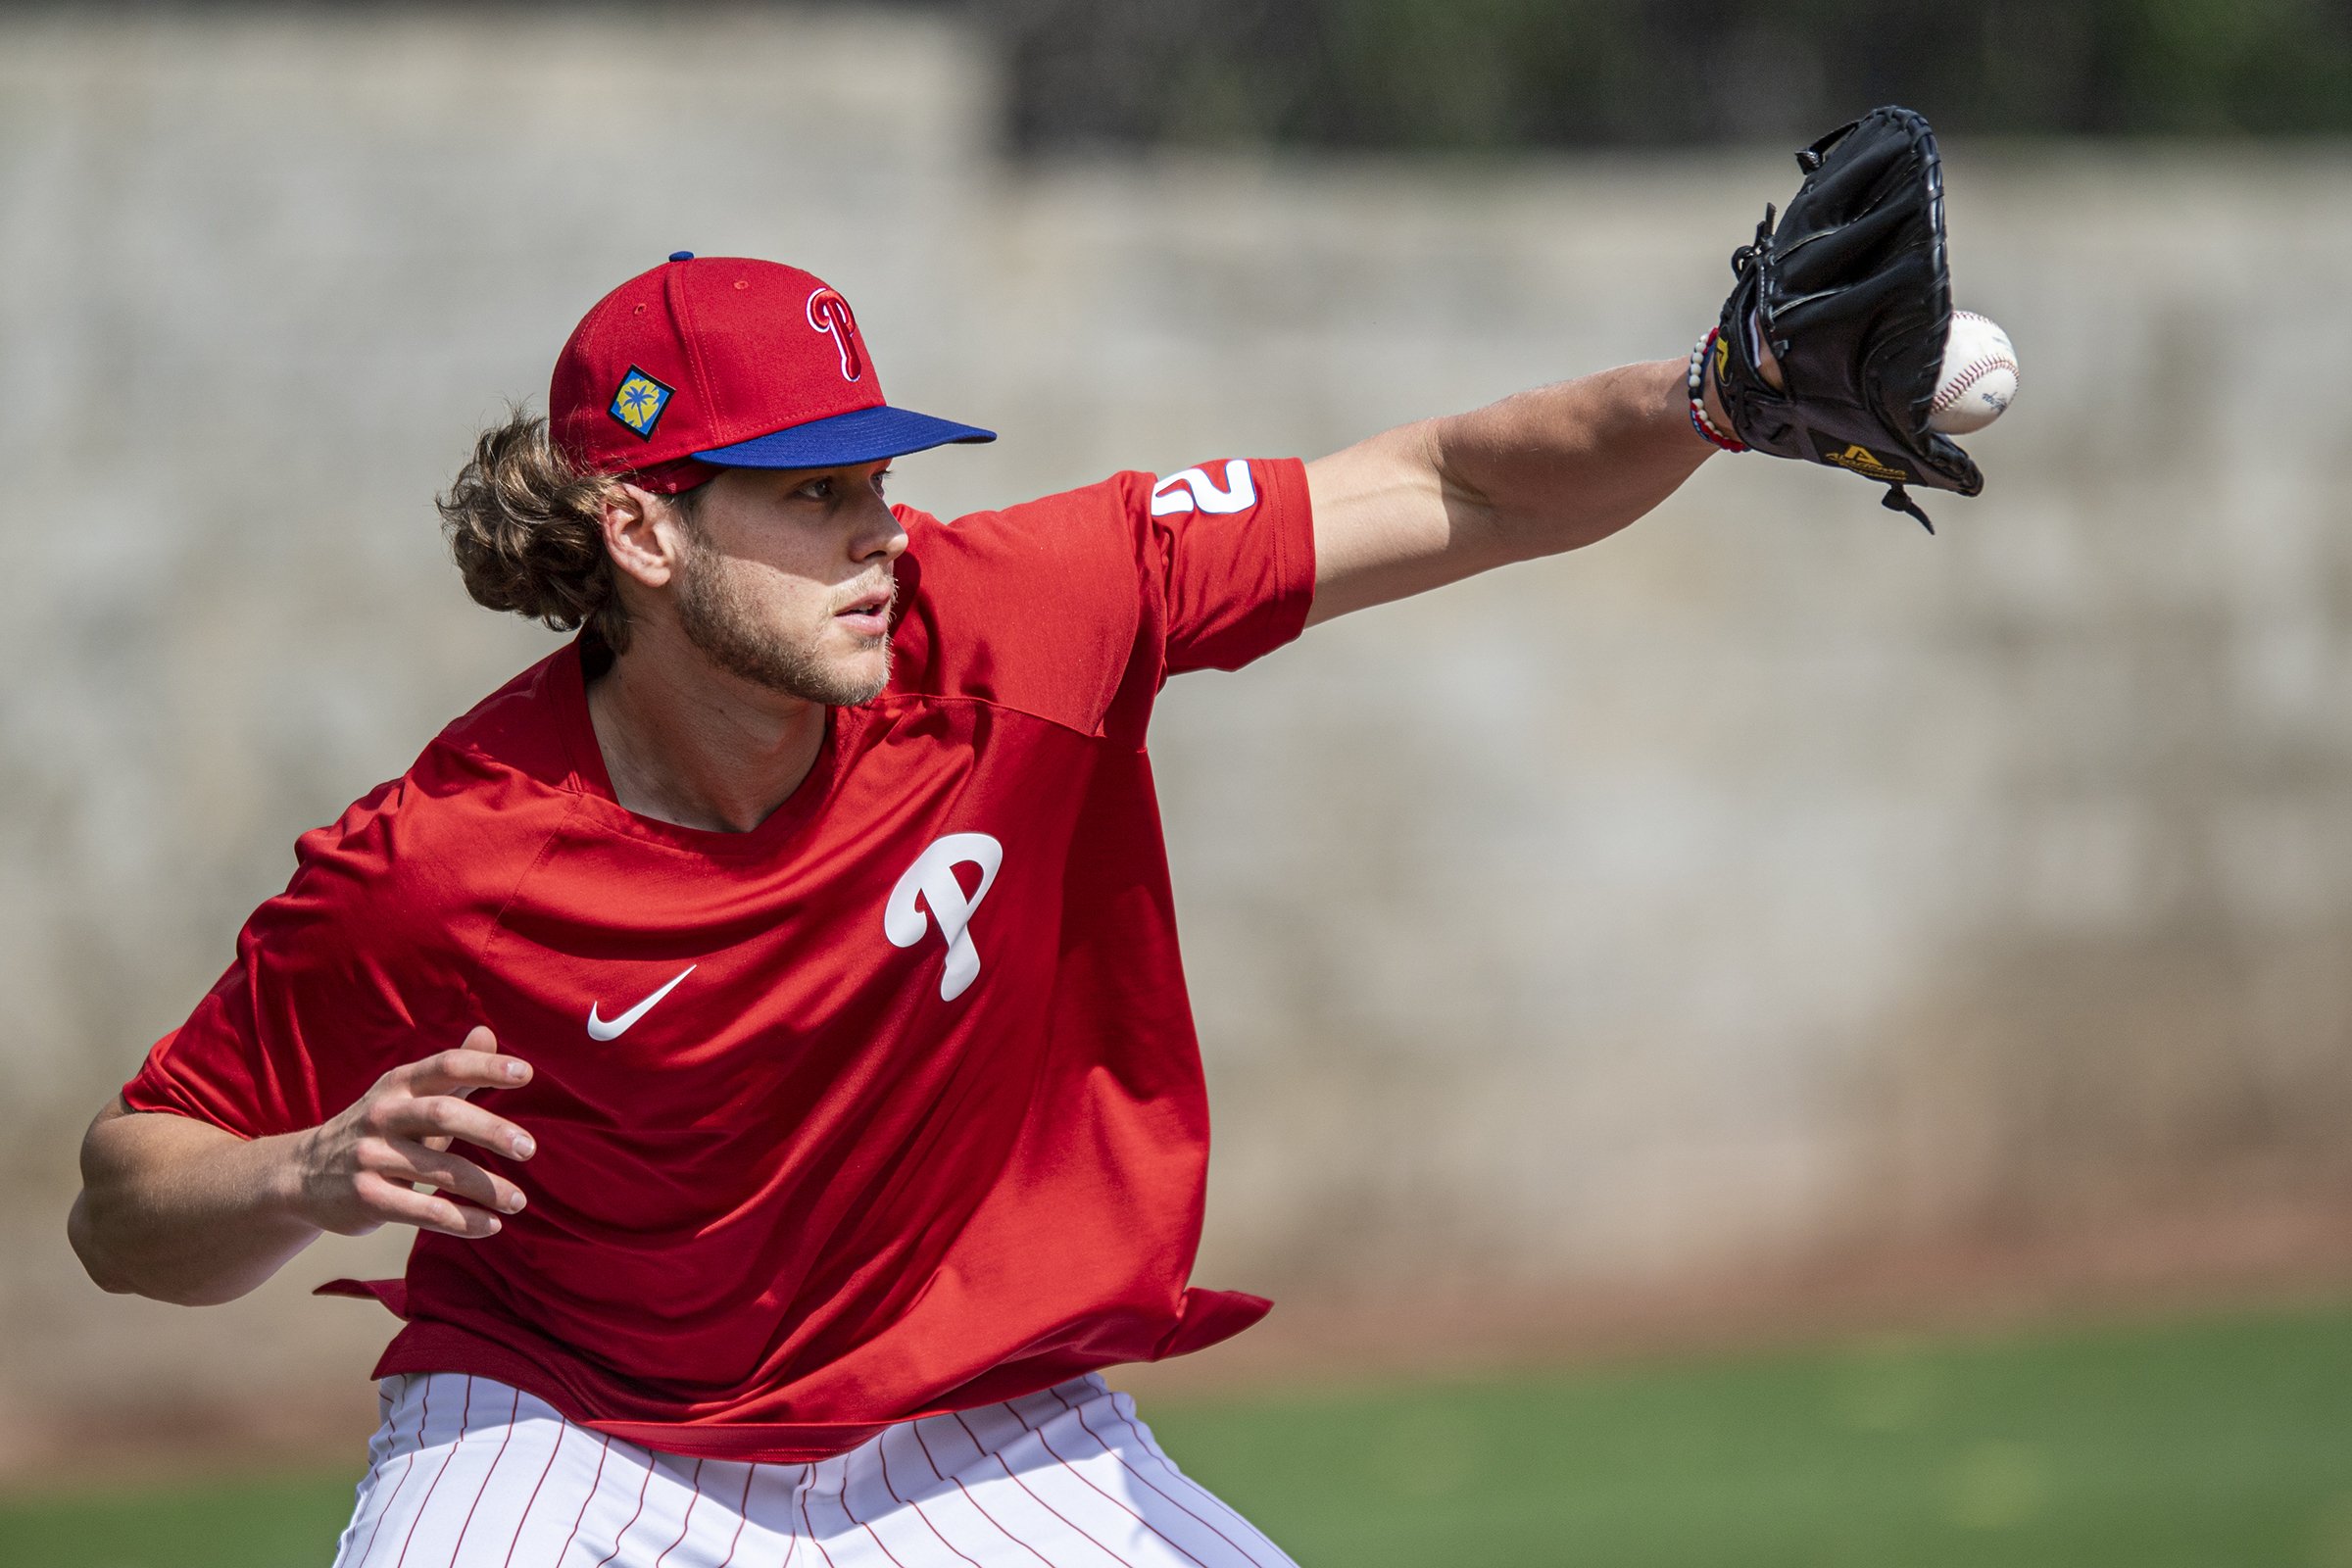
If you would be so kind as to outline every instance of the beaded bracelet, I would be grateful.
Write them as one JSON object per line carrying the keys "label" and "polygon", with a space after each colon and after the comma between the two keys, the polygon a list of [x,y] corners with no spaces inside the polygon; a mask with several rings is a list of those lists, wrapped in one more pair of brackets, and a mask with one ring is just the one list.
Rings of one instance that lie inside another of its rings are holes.
{"label": "beaded bracelet", "polygon": [[1703,405],[1704,383],[1704,365],[1707,354],[1720,334],[1720,327],[1713,327],[1694,347],[1690,358],[1688,380],[1690,414],[1694,431],[1722,450],[1737,453],[1748,450],[1746,444],[1717,429],[1705,414]]}

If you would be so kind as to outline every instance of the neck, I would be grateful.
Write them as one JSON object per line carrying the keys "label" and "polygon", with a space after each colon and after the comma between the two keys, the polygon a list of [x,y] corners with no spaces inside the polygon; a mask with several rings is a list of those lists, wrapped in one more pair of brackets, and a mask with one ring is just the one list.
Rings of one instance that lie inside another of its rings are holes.
{"label": "neck", "polygon": [[713,666],[673,625],[639,619],[628,651],[588,687],[588,710],[617,803],[635,814],[699,829],[748,833],[787,801],[810,772],[823,746],[827,707],[771,690]]}

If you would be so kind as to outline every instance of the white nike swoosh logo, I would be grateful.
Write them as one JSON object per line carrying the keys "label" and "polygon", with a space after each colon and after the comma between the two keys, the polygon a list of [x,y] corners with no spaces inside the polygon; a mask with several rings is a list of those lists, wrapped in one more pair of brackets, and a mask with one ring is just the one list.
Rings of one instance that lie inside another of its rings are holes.
{"label": "white nike swoosh logo", "polygon": [[691,965],[685,970],[622,1014],[611,1021],[599,1018],[597,1005],[593,1003],[587,1021],[587,1032],[593,1040],[604,1042],[619,1037],[691,973],[697,965]]}

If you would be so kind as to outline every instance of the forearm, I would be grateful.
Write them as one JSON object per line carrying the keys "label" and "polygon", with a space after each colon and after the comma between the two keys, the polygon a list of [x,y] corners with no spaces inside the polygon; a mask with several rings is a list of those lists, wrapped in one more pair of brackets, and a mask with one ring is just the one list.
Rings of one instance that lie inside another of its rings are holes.
{"label": "forearm", "polygon": [[293,1136],[247,1141],[210,1125],[176,1115],[125,1113],[118,1106],[99,1116],[84,1141],[81,1162],[84,1185],[68,1221],[71,1242],[93,1281],[107,1291],[189,1305],[227,1302],[255,1289],[320,1233],[297,1214]]}
{"label": "forearm", "polygon": [[71,1241],[94,1282],[112,1293],[134,1293],[184,1305],[230,1300],[254,1289],[323,1231],[359,1236],[392,1221],[474,1241],[498,1235],[501,1215],[520,1212],[526,1200],[514,1183],[450,1152],[457,1139],[518,1162],[532,1158],[537,1145],[519,1126],[467,1102],[477,1091],[518,1089],[531,1080],[529,1064],[498,1054],[491,1030],[476,1026],[460,1047],[394,1068],[354,1103],[317,1128],[247,1142],[214,1126],[171,1114],[133,1114],[117,1102],[94,1120],[81,1150],[84,1188],[68,1222]]}
{"label": "forearm", "polygon": [[1418,593],[1500,565],[1578,548],[1620,530],[1669,496],[1715,450],[1690,426],[1686,389],[1687,360],[1624,367],[1513,396],[1484,409],[1394,429],[1308,467],[1315,508],[1318,589],[1313,620]]}
{"label": "forearm", "polygon": [[1520,561],[1575,549],[1607,537],[1643,515],[1673,492],[1715,450],[1693,431],[1688,414],[1686,360],[1627,366],[1511,397],[1497,404],[1436,421],[1433,438],[1438,468],[1452,502],[1484,515],[1504,560]]}

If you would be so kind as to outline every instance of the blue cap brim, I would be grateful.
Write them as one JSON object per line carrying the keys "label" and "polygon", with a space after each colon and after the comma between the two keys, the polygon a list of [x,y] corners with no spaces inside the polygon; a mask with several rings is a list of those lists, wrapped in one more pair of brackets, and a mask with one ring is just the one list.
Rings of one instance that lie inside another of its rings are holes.
{"label": "blue cap brim", "polygon": [[877,406],[793,426],[732,445],[692,454],[698,460],[714,466],[782,469],[826,467],[894,458],[951,443],[993,442],[995,432],[893,407]]}

